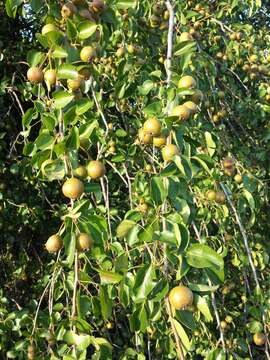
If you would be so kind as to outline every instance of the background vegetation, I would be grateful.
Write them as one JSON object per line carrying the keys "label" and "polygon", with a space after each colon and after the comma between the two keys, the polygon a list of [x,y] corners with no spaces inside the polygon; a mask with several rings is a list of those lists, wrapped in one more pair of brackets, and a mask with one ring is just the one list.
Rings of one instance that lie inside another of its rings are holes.
{"label": "background vegetation", "polygon": [[[68,3],[52,0],[7,0],[0,3],[0,226],[1,230],[0,253],[0,353],[2,359],[209,359],[269,359],[270,278],[269,273],[269,165],[270,63],[269,6],[257,0],[191,1],[160,2],[144,0],[73,1]],[[178,299],[170,290],[183,286]],[[72,184],[65,182],[72,177]]]}

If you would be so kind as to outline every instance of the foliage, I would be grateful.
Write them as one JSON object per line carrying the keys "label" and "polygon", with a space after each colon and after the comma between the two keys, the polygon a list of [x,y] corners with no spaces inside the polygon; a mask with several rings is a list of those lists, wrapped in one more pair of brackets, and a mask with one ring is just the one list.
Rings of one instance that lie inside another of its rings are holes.
{"label": "foliage", "polygon": [[[253,342],[254,333],[269,333],[270,291],[268,235],[269,229],[269,164],[270,62],[267,8],[259,1],[175,1],[173,34],[169,28],[170,2],[114,0],[74,1],[65,5],[55,0],[7,1],[0,8],[3,20],[1,27],[1,128],[0,133],[1,161],[0,206],[2,281],[0,316],[0,349],[3,358],[72,359],[230,359],[269,358],[269,340],[262,347]],[[175,311],[168,299],[169,291],[180,283],[193,291],[193,305]],[[69,177],[77,177],[84,183],[83,196],[63,197],[62,186]],[[59,234],[63,240],[63,249],[54,254],[45,252],[45,243],[52,234]],[[87,233],[91,242],[84,247],[78,246],[78,233]],[[40,82],[27,72],[29,68],[42,69]],[[169,40],[173,38],[173,56],[167,58]],[[47,70],[56,71],[56,81],[49,80]],[[184,82],[183,76],[192,76],[191,83]],[[99,160],[95,168],[91,168],[92,160]]]}

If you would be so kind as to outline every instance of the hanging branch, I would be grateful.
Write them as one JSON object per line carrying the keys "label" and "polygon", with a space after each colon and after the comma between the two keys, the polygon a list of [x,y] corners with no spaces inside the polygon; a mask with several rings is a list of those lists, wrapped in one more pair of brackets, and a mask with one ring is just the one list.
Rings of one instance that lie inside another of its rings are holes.
{"label": "hanging branch", "polygon": [[[214,311],[217,323],[220,333],[220,338],[222,345],[224,351],[226,352],[226,348],[224,336],[224,333],[221,327],[221,323],[219,315],[217,308],[215,295],[214,292],[211,292],[211,296],[212,304]],[[199,242],[202,243],[202,241],[198,230],[193,220],[192,222],[192,226]],[[209,286],[212,286],[212,284],[209,278],[208,277],[208,282]]]}
{"label": "hanging branch", "polygon": [[167,83],[167,87],[169,87],[171,83],[172,71],[171,72],[172,62],[173,46],[174,26],[174,18],[175,16],[174,11],[174,7],[170,1],[171,0],[167,0],[166,2],[166,6],[169,13],[169,25],[167,41],[167,56],[165,65],[166,69],[167,77],[166,81]]}
{"label": "hanging branch", "polygon": [[252,257],[251,250],[249,246],[247,235],[245,229],[243,225],[236,209],[232,201],[224,184],[220,182],[220,185],[224,193],[233,212],[243,238],[244,244],[248,257],[249,262],[251,267],[255,283],[258,290],[260,289],[260,287],[259,283],[255,266]]}
{"label": "hanging branch", "polygon": [[183,352],[182,347],[181,341],[179,337],[173,321],[173,318],[171,309],[168,297],[165,300],[166,304],[167,312],[169,316],[169,320],[171,324],[171,326],[175,339],[176,343],[177,353],[178,359],[183,360],[185,360],[185,357]]}

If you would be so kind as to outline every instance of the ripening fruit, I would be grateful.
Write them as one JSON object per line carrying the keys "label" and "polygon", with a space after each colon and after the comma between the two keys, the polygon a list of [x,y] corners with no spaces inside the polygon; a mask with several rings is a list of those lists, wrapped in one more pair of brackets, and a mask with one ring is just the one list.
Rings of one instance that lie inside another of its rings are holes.
{"label": "ripening fruit", "polygon": [[79,76],[84,80],[88,80],[90,78],[91,74],[90,69],[89,69],[85,67],[86,68],[81,68],[83,69],[79,70]]}
{"label": "ripening fruit", "polygon": [[223,91],[218,91],[218,93],[217,94],[219,99],[222,100],[225,98],[225,92]]}
{"label": "ripening fruit", "polygon": [[184,121],[188,120],[191,114],[191,112],[189,108],[187,106],[183,105],[178,105],[173,108],[171,114],[169,115],[178,117],[180,121]]}
{"label": "ripening fruit", "polygon": [[121,48],[118,48],[116,52],[116,56],[119,58],[123,57],[125,54],[125,48],[123,47],[119,47]]}
{"label": "ripening fruit", "polygon": [[89,162],[86,168],[88,176],[92,179],[98,179],[104,176],[106,172],[106,171],[105,167],[103,163],[97,160],[94,160]]}
{"label": "ripening fruit", "polygon": [[161,18],[160,17],[156,15],[152,15],[150,18],[150,26],[153,28],[155,28],[159,26],[161,21]]}
{"label": "ripening fruit", "polygon": [[190,111],[191,114],[193,115],[197,113],[198,109],[197,105],[192,101],[188,101],[184,103],[183,106],[187,107]]}
{"label": "ripening fruit", "polygon": [[81,85],[81,79],[77,78],[79,79],[68,79],[67,81],[67,85],[70,90],[75,91],[79,89],[80,89]]}
{"label": "ripening fruit", "polygon": [[69,2],[69,3],[63,5],[61,10],[61,14],[63,18],[67,18],[71,17],[76,13],[77,9],[75,5]]}
{"label": "ripening fruit", "polygon": [[232,316],[228,315],[225,317],[225,321],[230,324],[231,322],[232,324],[233,320]]}
{"label": "ripening fruit", "polygon": [[146,144],[146,145],[151,143],[152,141],[152,134],[148,132],[145,132],[143,128],[141,128],[140,130],[139,128],[138,134],[138,138],[140,143],[145,144]]}
{"label": "ripening fruit", "polygon": [[204,96],[201,90],[197,89],[193,92],[195,93],[191,96],[193,97],[191,98],[194,103],[198,105],[199,104],[203,101],[203,98]]}
{"label": "ripening fruit", "polygon": [[33,345],[29,345],[27,351],[27,355],[29,360],[34,360],[35,358],[35,346]]}
{"label": "ripening fruit", "polygon": [[166,143],[166,138],[162,136],[158,136],[160,137],[153,137],[153,144],[154,146],[159,148],[165,145]]}
{"label": "ripening fruit", "polygon": [[241,184],[243,180],[243,179],[241,174],[237,174],[234,176],[234,180],[237,184]]}
{"label": "ripening fruit", "polygon": [[173,157],[180,154],[179,148],[175,145],[173,144],[169,144],[165,146],[164,146],[162,150],[162,156],[165,162],[166,161],[170,161],[174,158]]}
{"label": "ripening fruit", "polygon": [[179,81],[178,84],[178,88],[187,88],[185,89],[195,88],[197,84],[195,79],[192,76],[188,75],[187,76],[183,76]]}
{"label": "ripening fruit", "polygon": [[93,240],[89,234],[85,233],[81,233],[77,236],[76,243],[76,247],[78,251],[83,252],[81,251],[86,251],[90,249],[93,243]]}
{"label": "ripening fruit", "polygon": [[161,4],[154,4],[152,8],[153,12],[154,13],[158,15],[162,14],[163,10],[163,6],[162,8]]}
{"label": "ripening fruit", "polygon": [[87,177],[87,171],[85,167],[86,166],[81,166],[77,167],[74,171],[74,174],[76,177],[83,178],[83,179]]}
{"label": "ripening fruit", "polygon": [[143,128],[144,132],[149,133],[154,136],[156,136],[160,135],[161,131],[161,122],[157,119],[153,117],[145,121]]}
{"label": "ripening fruit", "polygon": [[57,29],[55,25],[51,23],[49,24],[47,24],[42,27],[41,33],[42,35],[46,35],[48,33],[52,31],[57,31]]}
{"label": "ripening fruit", "polygon": [[167,21],[168,19],[169,21],[170,15],[168,10],[167,10],[165,10],[163,14],[163,19]]}
{"label": "ripening fruit", "polygon": [[227,322],[225,321],[221,321],[220,324],[221,329],[225,330],[228,326]]}
{"label": "ripening fruit", "polygon": [[254,54],[250,56],[249,61],[252,63],[256,63],[258,60],[258,56]]}
{"label": "ripening fruit", "polygon": [[216,193],[216,197],[215,201],[220,204],[224,204],[226,199],[225,194],[223,192],[219,191],[217,192]]}
{"label": "ripening fruit", "polygon": [[235,173],[236,171],[234,167],[230,168],[227,168],[223,170],[224,175],[226,175],[230,177],[233,177],[231,176],[235,175]]}
{"label": "ripening fruit", "polygon": [[47,241],[45,245],[46,250],[50,253],[57,252],[61,249],[63,245],[63,241],[60,235],[56,234],[51,236],[50,236]]}
{"label": "ripening fruit", "polygon": [[56,84],[57,77],[56,72],[56,70],[54,69],[50,69],[46,71],[45,70],[44,77],[45,81],[50,85],[51,85],[51,86]]}
{"label": "ripening fruit", "polygon": [[237,33],[234,32],[230,34],[230,40],[237,40]]}
{"label": "ripening fruit", "polygon": [[127,47],[127,50],[129,54],[134,54],[136,52],[136,48],[133,44],[129,44]]}
{"label": "ripening fruit", "polygon": [[209,190],[208,192],[207,190],[206,196],[207,200],[211,201],[215,201],[216,199],[216,192],[213,190]]}
{"label": "ripening fruit", "polygon": [[171,306],[177,310],[180,310],[188,306],[192,305],[193,301],[193,294],[192,292],[188,287],[180,285],[175,287],[170,291],[169,296],[169,301]]}
{"label": "ripening fruit", "polygon": [[181,42],[188,41],[192,41],[194,40],[191,34],[187,32],[182,32],[184,33],[181,33],[179,40]]}
{"label": "ripening fruit", "polygon": [[96,50],[91,46],[85,46],[87,47],[83,47],[80,53],[80,57],[82,61],[86,62],[90,62],[95,56],[96,58]]}
{"label": "ripening fruit", "polygon": [[253,339],[254,343],[258,346],[263,346],[266,342],[267,339],[265,334],[263,333],[255,333],[253,337]]}
{"label": "ripening fruit", "polygon": [[92,3],[91,9],[92,8],[94,12],[99,13],[103,12],[105,10],[105,6],[106,7],[104,2],[102,1],[104,0],[93,0]]}
{"label": "ripening fruit", "polygon": [[226,169],[234,167],[234,160],[232,158],[228,157],[224,159],[222,163],[224,169]]}
{"label": "ripening fruit", "polygon": [[65,182],[62,187],[62,191],[65,197],[72,199],[76,199],[80,197],[83,194],[84,190],[84,185],[82,181],[78,179],[73,177],[65,181]]}
{"label": "ripening fruit", "polygon": [[32,67],[28,69],[27,74],[27,78],[31,83],[35,84],[40,83],[42,82],[44,77],[43,72],[40,68],[34,67]]}

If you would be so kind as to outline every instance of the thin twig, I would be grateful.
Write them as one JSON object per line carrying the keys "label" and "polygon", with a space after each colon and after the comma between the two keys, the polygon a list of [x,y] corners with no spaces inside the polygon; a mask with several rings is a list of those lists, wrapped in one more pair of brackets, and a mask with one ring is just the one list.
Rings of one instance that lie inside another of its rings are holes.
{"label": "thin twig", "polygon": [[33,336],[33,335],[35,331],[37,319],[40,307],[43,299],[47,291],[49,286],[50,286],[51,280],[50,280],[46,286],[42,294],[39,302],[37,308],[35,316],[34,321],[33,327],[31,335]]}
{"label": "thin twig", "polygon": [[167,86],[168,88],[171,84],[172,70],[171,72],[172,62],[173,45],[174,27],[174,19],[175,15],[174,12],[174,8],[170,0],[166,0],[166,6],[169,13],[169,25],[167,41],[167,51],[166,66],[167,80],[166,78]]}
{"label": "thin twig", "polygon": [[223,183],[219,183],[223,191],[232,210],[234,214],[236,221],[238,225],[243,238],[244,244],[248,257],[249,262],[251,267],[255,283],[258,290],[260,289],[260,287],[259,283],[255,266],[252,257],[251,250],[249,246],[247,235],[245,229],[243,225],[236,209],[227,190],[227,189]]}
{"label": "thin twig", "polygon": [[90,81],[90,86],[93,98],[99,113],[100,113],[102,120],[105,126],[106,130],[105,136],[107,136],[109,130],[107,122],[101,107],[98,101],[94,90],[93,83],[93,79],[91,76]]}
{"label": "thin twig", "polygon": [[172,330],[175,338],[176,343],[177,353],[178,359],[183,360],[185,360],[185,358],[182,347],[182,344],[177,332],[173,319],[172,313],[168,297],[167,296],[165,300],[167,312],[169,317],[169,322],[170,320]]}
{"label": "thin twig", "polygon": [[[221,323],[219,315],[217,308],[215,295],[214,292],[211,292],[211,296],[212,304],[214,311],[216,319],[220,334],[220,338],[222,345],[224,351],[226,352],[226,348],[224,336],[224,333],[221,327]],[[199,242],[202,243],[202,242],[199,231],[198,230],[193,220],[192,222],[192,226]],[[212,283],[208,277],[208,282],[209,286],[212,286]]]}
{"label": "thin twig", "polygon": [[[76,315],[76,300],[77,294],[78,280],[79,282],[78,275],[78,253],[76,249],[75,253],[74,268],[74,286],[73,293],[72,304],[72,308],[71,319],[74,320]],[[76,330],[75,328],[74,332]]]}

